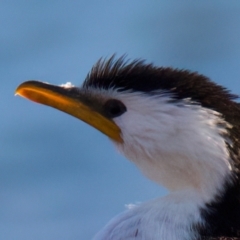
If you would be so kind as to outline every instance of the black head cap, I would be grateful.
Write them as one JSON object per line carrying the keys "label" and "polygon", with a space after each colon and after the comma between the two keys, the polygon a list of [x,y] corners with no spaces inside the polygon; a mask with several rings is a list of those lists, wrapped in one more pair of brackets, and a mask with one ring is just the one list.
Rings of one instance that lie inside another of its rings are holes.
{"label": "black head cap", "polygon": [[214,83],[206,77],[195,72],[191,72],[186,70],[181,70],[170,68],[156,67],[152,64],[146,64],[144,60],[139,60],[139,59],[131,61],[125,60],[124,56],[116,60],[114,55],[109,59],[100,59],[93,67],[86,79],[83,85],[84,88],[93,87],[107,89],[113,88],[119,91],[123,91],[127,90],[134,91],[138,91],[151,94],[149,93],[159,90],[173,93],[177,99],[189,98],[203,104],[209,104],[211,99],[219,100],[223,98],[231,100],[236,98],[236,96],[229,93],[225,88]]}

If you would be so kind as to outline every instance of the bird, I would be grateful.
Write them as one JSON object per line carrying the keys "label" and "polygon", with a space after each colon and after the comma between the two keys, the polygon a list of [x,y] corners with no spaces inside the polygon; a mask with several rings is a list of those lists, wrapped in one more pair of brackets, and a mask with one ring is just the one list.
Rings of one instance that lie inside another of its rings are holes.
{"label": "bird", "polygon": [[222,86],[215,83],[207,77],[196,72],[170,67],[159,67],[140,59],[131,60],[124,56],[118,57],[114,55],[108,58],[100,58],[87,75],[81,87],[68,84],[58,86],[40,81],[32,80],[24,82],[17,87],[14,93],[35,102],[49,106],[69,114],[85,122],[100,131],[112,141],[118,150],[137,166],[145,176],[158,184],[167,188],[169,192],[166,196],[160,197],[135,205],[116,216],[101,230],[95,235],[94,240],[206,240],[240,239],[240,105],[237,101],[238,97]]}

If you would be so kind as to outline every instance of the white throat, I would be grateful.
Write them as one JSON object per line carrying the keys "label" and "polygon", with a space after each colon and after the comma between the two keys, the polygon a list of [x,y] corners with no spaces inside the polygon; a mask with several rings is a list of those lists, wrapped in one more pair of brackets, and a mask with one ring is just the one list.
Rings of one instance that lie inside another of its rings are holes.
{"label": "white throat", "polygon": [[105,229],[97,235],[95,239],[114,240],[127,239],[158,240],[196,239],[198,234],[191,228],[196,224],[204,224],[200,215],[200,208],[202,208],[218,194],[220,194],[226,181],[231,181],[231,160],[226,145],[226,141],[231,144],[225,136],[230,125],[224,121],[219,113],[192,103],[189,99],[173,102],[171,96],[164,94],[150,96],[140,93],[118,92],[113,91],[111,95],[108,91],[109,96],[121,100],[127,107],[127,112],[113,120],[122,129],[123,144],[117,144],[117,148],[129,159],[135,163],[142,171],[149,178],[170,190],[170,194],[165,197],[142,204],[133,208],[113,219]]}
{"label": "white throat", "polygon": [[117,124],[121,128],[124,142],[123,144],[117,144],[117,148],[129,159],[133,161],[142,171],[149,178],[172,191],[190,190],[195,191],[200,195],[204,201],[209,201],[222,188],[223,184],[230,175],[232,170],[229,153],[226,145],[226,141],[231,144],[227,138],[227,128],[232,127],[224,121],[219,113],[192,103],[187,99],[173,104],[169,96],[149,96],[138,94],[121,93],[118,98],[129,108],[127,112],[114,120]]}

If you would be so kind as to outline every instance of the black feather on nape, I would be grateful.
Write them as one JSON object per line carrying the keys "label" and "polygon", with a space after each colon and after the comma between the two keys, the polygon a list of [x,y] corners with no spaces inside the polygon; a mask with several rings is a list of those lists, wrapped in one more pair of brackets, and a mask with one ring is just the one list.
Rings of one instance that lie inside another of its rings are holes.
{"label": "black feather on nape", "polygon": [[157,67],[152,64],[146,64],[144,60],[139,59],[131,61],[127,59],[125,55],[117,59],[116,59],[114,55],[108,59],[101,59],[95,64],[83,83],[83,88],[93,87],[107,89],[113,88],[119,91],[129,90],[149,93],[153,91],[160,90],[169,91],[175,93],[176,97],[180,99],[185,98],[190,98],[196,100],[201,100],[200,98],[213,95],[215,99],[219,97],[233,100],[237,98],[237,96],[229,93],[229,91],[223,87],[216,84],[203,75],[185,70],[174,69],[169,67],[166,68],[162,67]]}
{"label": "black feather on nape", "polygon": [[232,94],[225,88],[211,81],[211,80],[204,76],[195,72],[191,72],[187,70],[174,69],[169,67],[166,68],[162,67],[157,67],[152,64],[146,64],[144,60],[137,59],[132,61],[126,60],[126,55],[116,59],[114,55],[108,59],[101,59],[95,64],[83,83],[83,88],[88,88],[90,87],[106,89],[106,90],[111,88],[116,89],[119,91],[123,91],[127,90],[148,93],[159,91],[171,92],[175,99],[180,99],[189,98],[208,107],[213,107],[212,103],[213,99],[215,102],[222,101],[230,101],[235,99],[239,96]]}

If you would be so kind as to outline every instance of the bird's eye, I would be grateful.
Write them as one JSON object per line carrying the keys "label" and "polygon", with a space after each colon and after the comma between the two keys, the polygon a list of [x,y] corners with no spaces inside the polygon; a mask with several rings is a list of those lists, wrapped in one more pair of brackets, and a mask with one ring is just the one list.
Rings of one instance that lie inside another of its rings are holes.
{"label": "bird's eye", "polygon": [[120,101],[115,99],[109,99],[109,101],[108,99],[104,105],[104,109],[107,116],[111,118],[117,117],[121,115],[125,112],[127,111],[127,109],[125,105]]}

